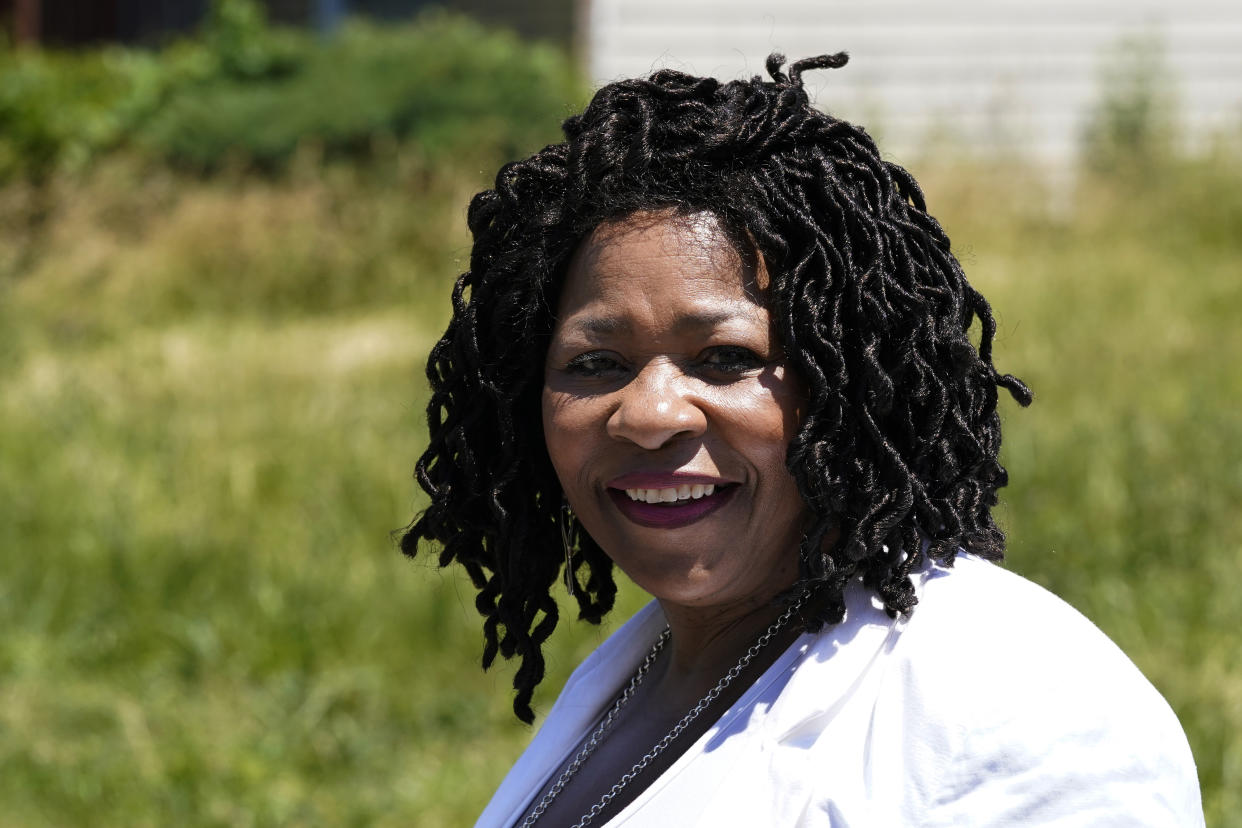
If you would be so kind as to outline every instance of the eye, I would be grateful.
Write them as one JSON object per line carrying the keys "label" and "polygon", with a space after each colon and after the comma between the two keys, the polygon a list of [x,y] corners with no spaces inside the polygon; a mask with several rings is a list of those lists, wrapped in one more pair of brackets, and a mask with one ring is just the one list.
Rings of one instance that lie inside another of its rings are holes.
{"label": "eye", "polygon": [[624,367],[617,359],[605,353],[599,352],[589,352],[573,357],[567,364],[564,370],[568,374],[581,377],[597,377],[611,375],[623,371]]}
{"label": "eye", "polygon": [[749,349],[741,346],[719,346],[707,350],[701,358],[700,362],[706,368],[712,371],[725,374],[738,374],[763,367],[765,363],[761,357]]}

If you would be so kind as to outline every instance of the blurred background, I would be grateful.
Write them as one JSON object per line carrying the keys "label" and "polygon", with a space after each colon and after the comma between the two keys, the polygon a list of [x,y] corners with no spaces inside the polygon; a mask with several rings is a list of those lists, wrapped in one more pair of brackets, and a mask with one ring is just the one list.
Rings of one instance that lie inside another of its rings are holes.
{"label": "blurred background", "polygon": [[[390,538],[421,506],[410,472],[425,437],[423,358],[446,320],[447,295],[469,252],[464,205],[504,161],[538,150],[601,81],[669,66],[726,77],[758,73],[769,50],[795,57],[848,49],[849,67],[808,77],[821,107],[863,123],[922,183],[971,278],[999,311],[998,367],[1028,380],[1038,396],[1028,411],[1002,404],[1012,485],[1001,494],[1012,568],[1056,591],[1097,623],[1140,665],[1182,718],[1198,763],[1209,825],[1242,827],[1242,324],[1242,7],[1214,1],[1098,3],[624,0],[423,3],[416,0],[0,0],[0,825],[470,825],[532,732],[512,719],[509,668],[480,672],[481,627],[465,580],[434,568],[434,556],[403,561]],[[564,622],[550,644],[550,674],[537,701],[545,711],[566,675],[608,630]],[[627,586],[611,627],[645,601]]]}

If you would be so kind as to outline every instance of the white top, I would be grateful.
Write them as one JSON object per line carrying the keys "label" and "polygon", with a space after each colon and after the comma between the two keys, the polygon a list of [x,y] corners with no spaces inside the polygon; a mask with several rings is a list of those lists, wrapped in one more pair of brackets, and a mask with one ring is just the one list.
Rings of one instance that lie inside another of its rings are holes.
{"label": "white top", "polygon": [[[952,570],[929,564],[915,577],[920,602],[908,620],[891,620],[858,582],[846,592],[847,616],[841,624],[799,638],[693,746],[607,825],[613,828],[665,828],[669,826],[835,826],[1203,826],[1203,814],[1194,763],[1183,731],[1167,703],[1122,652],[1081,614],[1044,589],[984,560],[961,555]],[[666,623],[654,601],[614,633],[574,672],[535,738],[501,785],[477,824],[478,828],[508,828],[523,819],[534,798],[619,692]]]}

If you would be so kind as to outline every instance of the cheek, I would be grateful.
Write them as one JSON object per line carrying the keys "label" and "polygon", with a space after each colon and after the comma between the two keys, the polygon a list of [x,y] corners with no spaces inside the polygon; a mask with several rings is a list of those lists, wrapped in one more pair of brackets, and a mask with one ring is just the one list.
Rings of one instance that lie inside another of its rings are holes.
{"label": "cheek", "polygon": [[772,421],[779,434],[778,439],[781,445],[780,465],[784,468],[788,445],[800,430],[807,406],[807,395],[805,386],[799,378],[787,373],[779,382],[770,387],[769,403]]}
{"label": "cheek", "polygon": [[561,447],[564,442],[562,418],[557,415],[560,413],[555,394],[548,389],[545,384],[541,396],[541,413],[544,441],[551,460],[560,475],[560,463],[558,459]]}
{"label": "cheek", "polygon": [[761,456],[767,465],[774,463],[783,469],[788,445],[799,429],[805,407],[805,398],[798,384],[787,380],[766,381],[761,380],[743,389],[730,389],[717,402],[720,410],[731,412],[729,419],[734,439],[745,445],[757,461]]}
{"label": "cheek", "polygon": [[762,507],[775,523],[791,519],[805,508],[795,480],[787,465],[788,446],[800,428],[806,400],[798,383],[782,381],[764,384],[754,390],[737,422],[736,440],[741,451],[746,454],[759,475]]}
{"label": "cheek", "polygon": [[544,386],[541,399],[542,420],[546,449],[563,488],[568,491],[574,484],[574,470],[583,468],[584,449],[588,446],[584,436],[581,412],[567,400],[565,395],[551,390]]}

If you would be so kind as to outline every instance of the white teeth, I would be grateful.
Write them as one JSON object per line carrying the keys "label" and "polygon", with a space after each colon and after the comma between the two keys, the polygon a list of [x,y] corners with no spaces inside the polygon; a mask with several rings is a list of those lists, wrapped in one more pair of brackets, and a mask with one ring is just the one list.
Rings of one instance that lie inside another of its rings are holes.
{"label": "white teeth", "polygon": [[633,488],[625,490],[627,496],[633,501],[651,503],[670,503],[700,498],[712,495],[716,486],[712,484],[683,484],[678,487],[652,488]]}

